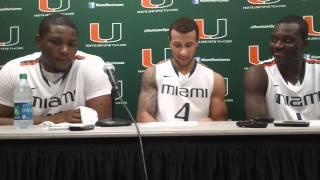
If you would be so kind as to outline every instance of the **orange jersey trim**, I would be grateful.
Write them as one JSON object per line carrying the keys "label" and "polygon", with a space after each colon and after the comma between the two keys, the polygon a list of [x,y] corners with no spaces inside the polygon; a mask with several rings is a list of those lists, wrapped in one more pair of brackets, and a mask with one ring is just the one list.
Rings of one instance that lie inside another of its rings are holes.
{"label": "orange jersey trim", "polygon": [[24,61],[20,62],[20,66],[31,66],[39,63],[39,60],[26,60],[28,61]]}

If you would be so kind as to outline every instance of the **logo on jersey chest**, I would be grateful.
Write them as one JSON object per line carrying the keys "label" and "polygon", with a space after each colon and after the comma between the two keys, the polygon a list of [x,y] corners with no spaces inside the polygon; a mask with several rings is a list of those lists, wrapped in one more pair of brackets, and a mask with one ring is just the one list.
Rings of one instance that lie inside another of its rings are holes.
{"label": "logo on jersey chest", "polygon": [[162,94],[166,94],[176,96],[190,97],[203,98],[207,98],[208,96],[208,89],[202,88],[184,88],[167,84],[163,84],[161,88],[161,92]]}
{"label": "logo on jersey chest", "polygon": [[33,107],[45,108],[49,108],[61,106],[61,105],[70,103],[75,101],[75,96],[76,90],[72,90],[74,91],[69,91],[65,93],[62,94],[61,97],[55,97],[45,98],[34,96]]}
{"label": "logo on jersey chest", "polygon": [[313,93],[302,96],[291,96],[280,94],[275,94],[275,102],[278,104],[284,104],[288,106],[305,106],[314,104],[320,102],[320,91]]}

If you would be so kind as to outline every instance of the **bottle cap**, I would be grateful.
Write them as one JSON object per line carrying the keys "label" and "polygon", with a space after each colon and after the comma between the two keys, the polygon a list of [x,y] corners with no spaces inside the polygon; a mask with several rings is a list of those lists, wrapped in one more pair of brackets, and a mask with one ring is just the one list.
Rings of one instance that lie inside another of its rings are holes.
{"label": "bottle cap", "polygon": [[20,76],[20,79],[27,79],[27,74],[20,74],[19,78]]}

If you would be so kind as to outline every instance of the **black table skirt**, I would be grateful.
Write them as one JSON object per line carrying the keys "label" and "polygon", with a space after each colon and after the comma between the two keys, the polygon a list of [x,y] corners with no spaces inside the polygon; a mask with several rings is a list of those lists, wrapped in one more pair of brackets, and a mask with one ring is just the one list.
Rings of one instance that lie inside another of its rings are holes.
{"label": "black table skirt", "polygon": [[[163,137],[143,138],[149,180],[271,180],[293,180],[320,179],[320,135],[286,135],[284,136],[223,136],[201,137]],[[94,180],[144,180],[142,161],[137,138],[89,138],[85,139],[56,139],[34,140],[0,140],[0,179],[7,180],[69,180],[73,179]]]}

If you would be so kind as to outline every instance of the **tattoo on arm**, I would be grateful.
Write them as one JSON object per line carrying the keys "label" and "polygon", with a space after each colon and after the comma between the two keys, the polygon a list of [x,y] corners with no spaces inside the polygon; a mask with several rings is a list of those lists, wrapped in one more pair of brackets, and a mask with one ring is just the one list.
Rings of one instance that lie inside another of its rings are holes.
{"label": "tattoo on arm", "polygon": [[144,111],[148,113],[152,116],[155,117],[157,108],[157,89],[156,78],[155,69],[156,68],[152,67],[148,69],[144,73],[141,86],[141,91],[139,99],[139,112],[140,112]]}

